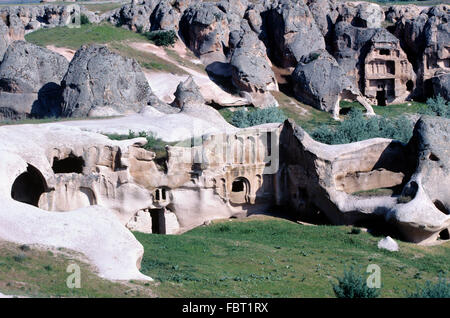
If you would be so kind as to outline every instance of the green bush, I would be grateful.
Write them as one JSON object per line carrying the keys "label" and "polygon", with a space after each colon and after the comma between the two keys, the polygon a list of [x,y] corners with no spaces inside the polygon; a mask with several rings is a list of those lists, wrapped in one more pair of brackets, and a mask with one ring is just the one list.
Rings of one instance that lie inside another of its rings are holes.
{"label": "green bush", "polygon": [[90,24],[90,22],[88,18],[85,14],[81,14],[80,17],[80,24],[83,25]]}
{"label": "green bush", "polygon": [[369,288],[366,283],[364,276],[356,272],[352,266],[349,270],[344,270],[344,274],[342,277],[338,277],[338,283],[333,285],[333,290],[337,298],[375,298],[379,296],[379,290],[376,288]]}
{"label": "green bush", "polygon": [[312,131],[311,136],[317,141],[328,144],[343,144],[379,137],[398,140],[407,143],[411,137],[413,130],[413,125],[410,120],[403,116],[396,119],[385,119],[387,118],[377,116],[366,118],[361,110],[357,108],[352,108],[345,120],[333,128],[325,125],[320,126]]}
{"label": "green bush", "polygon": [[244,128],[257,125],[268,123],[272,123],[283,122],[286,118],[282,110],[276,107],[270,107],[262,109],[257,109],[250,111],[244,109],[240,109],[234,112],[231,119],[231,123],[235,126],[240,128]]}
{"label": "green bush", "polygon": [[171,30],[167,31],[158,31],[146,32],[145,35],[149,40],[154,42],[156,46],[169,46],[175,44],[177,37],[175,31]]}
{"label": "green bush", "polygon": [[423,287],[418,287],[416,291],[408,295],[408,297],[415,298],[450,298],[450,284],[444,277],[439,277],[438,282],[434,284],[428,280]]}
{"label": "green bush", "polygon": [[426,103],[427,105],[428,106],[420,110],[420,113],[423,114],[450,118],[450,103],[444,99],[441,95],[438,95],[434,98],[429,98]]}

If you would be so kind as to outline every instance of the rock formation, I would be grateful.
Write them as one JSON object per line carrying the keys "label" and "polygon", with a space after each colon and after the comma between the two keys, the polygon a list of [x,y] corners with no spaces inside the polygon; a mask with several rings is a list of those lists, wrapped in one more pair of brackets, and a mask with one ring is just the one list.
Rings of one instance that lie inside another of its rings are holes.
{"label": "rock formation", "polygon": [[62,90],[60,84],[68,67],[68,62],[63,56],[46,49],[24,41],[15,41],[8,48],[0,65],[0,110],[2,118],[10,118],[14,119],[28,117],[55,117],[61,115]]}
{"label": "rock formation", "polygon": [[410,99],[413,91],[416,78],[413,68],[406,55],[400,46],[399,40],[390,33],[384,29],[378,29],[374,36],[370,39],[370,47],[364,61],[364,95],[370,99],[373,104],[384,106],[391,103],[401,103]]}
{"label": "rock formation", "polygon": [[106,46],[92,45],[81,47],[76,53],[70,64],[62,82],[64,102],[61,115],[71,117],[94,116],[110,116],[138,112],[146,105],[151,97],[151,89],[140,66],[135,60],[121,56],[110,51]]}
{"label": "rock formation", "polygon": [[325,49],[325,42],[322,34],[316,24],[314,17],[307,6],[302,2],[295,2],[286,0],[282,0],[275,4],[273,8],[267,12],[266,27],[266,31],[268,35],[269,46],[271,49],[271,57],[277,65],[284,67],[295,67],[303,55],[307,55],[313,51],[321,49]]}
{"label": "rock formation", "polygon": [[232,68],[232,82],[239,90],[242,94],[246,92],[252,104],[258,107],[278,106],[277,102],[268,91],[278,91],[278,85],[274,73],[271,68],[270,62],[267,58],[264,45],[257,37],[254,33],[247,33],[242,38],[237,45],[233,52],[230,64]]}

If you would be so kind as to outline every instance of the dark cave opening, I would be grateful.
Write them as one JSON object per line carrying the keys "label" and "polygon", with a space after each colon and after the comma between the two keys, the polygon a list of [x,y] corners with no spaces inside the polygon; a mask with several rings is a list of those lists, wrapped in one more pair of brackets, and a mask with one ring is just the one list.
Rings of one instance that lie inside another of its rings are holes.
{"label": "dark cave opening", "polygon": [[240,192],[244,191],[244,186],[245,188],[244,181],[240,179],[237,180],[235,180],[232,184],[232,192]]}
{"label": "dark cave opening", "polygon": [[24,172],[17,177],[12,186],[11,193],[11,197],[15,200],[24,203],[32,205],[38,207],[39,199],[42,194],[46,191],[46,185],[45,180],[39,170],[29,164],[26,172]]}
{"label": "dark cave opening", "polygon": [[155,234],[166,234],[166,226],[165,222],[164,209],[150,209],[150,213],[152,222],[152,233]]}
{"label": "dark cave opening", "polygon": [[380,106],[386,106],[386,91],[384,90],[379,90],[381,91],[377,91],[376,97],[377,101],[377,105]]}
{"label": "dark cave opening", "polygon": [[61,160],[56,157],[54,157],[53,164],[52,168],[55,173],[81,173],[83,172],[83,168],[85,164],[83,159],[82,157],[78,157],[71,154],[66,158]]}
{"label": "dark cave opening", "polygon": [[442,230],[439,234],[439,238],[442,240],[449,240],[450,238],[450,234],[448,229],[446,229]]}

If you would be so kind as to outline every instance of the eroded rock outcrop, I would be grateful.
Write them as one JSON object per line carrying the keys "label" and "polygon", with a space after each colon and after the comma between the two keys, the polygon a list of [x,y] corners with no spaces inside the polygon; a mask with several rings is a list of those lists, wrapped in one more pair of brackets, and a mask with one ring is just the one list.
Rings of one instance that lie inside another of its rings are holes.
{"label": "eroded rock outcrop", "polygon": [[286,67],[295,67],[303,55],[307,55],[313,51],[320,49],[325,49],[325,42],[322,33],[319,29],[309,8],[302,2],[294,2],[286,0],[282,0],[267,12],[266,23],[266,30],[268,37],[271,59],[276,62],[279,66]]}
{"label": "eroded rock outcrop", "polygon": [[96,45],[82,46],[76,53],[69,66],[66,74],[62,82],[64,101],[62,111],[63,116],[71,117],[94,116],[108,116],[138,112],[146,105],[151,97],[151,89],[139,64],[133,59],[121,56],[110,51],[106,46]]}
{"label": "eroded rock outcrop", "polygon": [[62,90],[60,84],[68,67],[68,62],[64,57],[56,53],[46,49],[24,41],[15,41],[8,48],[0,65],[0,105],[2,117],[7,118],[40,117],[55,117],[61,115]]}
{"label": "eroded rock outcrop", "polygon": [[264,44],[257,38],[256,34],[251,32],[244,35],[238,44],[234,51],[230,62],[232,70],[232,82],[239,90],[243,94],[248,95],[248,98],[254,106],[259,107],[277,106],[278,104],[268,91],[278,91],[278,86],[274,73],[271,68],[270,61],[267,57]]}
{"label": "eroded rock outcrop", "polygon": [[410,151],[415,154],[416,162],[415,171],[402,191],[402,196],[410,199],[397,204],[390,212],[388,216],[390,220],[396,224],[407,240],[418,243],[427,243],[435,241],[440,235],[442,239],[448,239],[450,224],[450,162],[449,158],[450,120],[445,118],[423,116],[416,124],[413,137],[409,143]]}

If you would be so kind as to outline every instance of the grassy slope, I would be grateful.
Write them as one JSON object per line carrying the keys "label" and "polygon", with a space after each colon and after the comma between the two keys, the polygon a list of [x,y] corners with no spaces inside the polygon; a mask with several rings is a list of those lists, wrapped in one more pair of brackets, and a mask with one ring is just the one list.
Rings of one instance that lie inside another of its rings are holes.
{"label": "grassy slope", "polygon": [[[0,292],[9,295],[25,295],[31,297],[119,297],[152,296],[150,289],[142,284],[138,284],[127,282],[123,283],[113,282],[103,279],[96,275],[88,264],[81,262],[78,254],[66,250],[46,249],[42,249],[32,246],[30,250],[24,251],[16,244],[0,242]],[[66,280],[71,273],[66,273],[67,265],[77,263],[81,269],[81,288],[69,289],[66,285]]]}
{"label": "grassy slope", "polygon": [[[181,235],[134,234],[145,247],[141,271],[154,278],[156,282],[148,283],[131,281],[127,282],[112,282],[99,278],[86,263],[82,262],[76,253],[60,249],[47,250],[31,246],[31,250],[25,251],[15,244],[0,242],[0,292],[13,295],[25,295],[33,297],[149,297],[153,296],[166,297],[334,297],[331,284],[350,265],[360,266],[364,271],[368,264],[378,264],[381,268],[382,288],[381,297],[404,297],[406,290],[412,291],[427,280],[436,280],[440,274],[448,276],[448,262],[450,258],[450,243],[432,247],[423,247],[399,241],[400,251],[395,253],[377,249],[376,245],[379,238],[366,233],[350,234],[351,228],[342,226],[306,226],[267,216],[242,220],[221,221],[206,227],[201,227]],[[75,262],[81,266],[81,289],[70,289],[66,288],[67,266]]]}
{"label": "grassy slope", "polygon": [[383,287],[381,293],[381,297],[405,297],[404,290],[413,291],[417,284],[423,284],[426,279],[436,279],[440,273],[445,273],[450,256],[450,244],[426,247],[400,242],[400,252],[394,253],[377,249],[378,238],[363,232],[359,234],[349,234],[351,227],[337,226],[305,226],[282,220],[254,220],[248,219],[244,221],[234,220],[198,228],[178,236],[169,236],[135,233],[139,241],[144,245],[145,253],[142,263],[142,271],[157,280],[161,284],[151,284],[160,297],[334,297],[331,285],[336,276],[341,276],[345,267],[351,265],[362,266],[364,271],[368,264],[377,264],[381,267]]}
{"label": "grassy slope", "polygon": [[133,32],[123,28],[113,26],[109,24],[101,24],[99,25],[90,24],[83,25],[79,28],[57,27],[49,29],[41,29],[26,35],[26,40],[37,45],[43,46],[52,45],[59,47],[66,47],[76,50],[82,45],[95,43],[102,44],[106,44],[114,51],[124,56],[134,58],[144,68],[153,71],[158,71],[181,75],[187,74],[185,71],[174,64],[170,63],[154,54],[140,51],[133,48],[127,45],[127,41],[150,42],[144,35]]}

